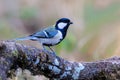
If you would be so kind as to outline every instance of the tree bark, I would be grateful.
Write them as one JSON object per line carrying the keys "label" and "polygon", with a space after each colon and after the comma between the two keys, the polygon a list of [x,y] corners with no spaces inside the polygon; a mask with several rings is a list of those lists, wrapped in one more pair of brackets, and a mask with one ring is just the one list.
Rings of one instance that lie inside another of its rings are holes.
{"label": "tree bark", "polygon": [[6,80],[9,75],[14,74],[10,72],[14,70],[15,70],[20,67],[22,70],[27,69],[34,75],[43,75],[52,80],[89,80],[120,80],[120,57],[115,57],[107,59],[94,62],[74,62],[68,61],[55,55],[48,51],[39,49],[34,47],[28,46],[13,42],[5,41],[1,41],[0,44],[0,80]]}

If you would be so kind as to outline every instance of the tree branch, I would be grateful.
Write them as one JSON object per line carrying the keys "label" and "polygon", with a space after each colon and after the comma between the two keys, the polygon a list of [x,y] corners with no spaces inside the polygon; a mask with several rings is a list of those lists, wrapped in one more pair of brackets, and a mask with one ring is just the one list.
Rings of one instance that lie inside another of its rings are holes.
{"label": "tree branch", "polygon": [[109,59],[97,61],[95,62],[71,62],[54,55],[51,52],[38,49],[37,48],[24,45],[13,42],[3,41],[1,41],[0,44],[0,77],[2,80],[6,80],[8,75],[9,75],[10,71],[14,69],[15,70],[19,67],[23,69],[28,69],[34,75],[43,75],[50,79],[55,80],[53,79],[66,80],[77,80],[75,79],[84,80],[113,80],[120,79],[120,58],[118,57],[114,57]]}

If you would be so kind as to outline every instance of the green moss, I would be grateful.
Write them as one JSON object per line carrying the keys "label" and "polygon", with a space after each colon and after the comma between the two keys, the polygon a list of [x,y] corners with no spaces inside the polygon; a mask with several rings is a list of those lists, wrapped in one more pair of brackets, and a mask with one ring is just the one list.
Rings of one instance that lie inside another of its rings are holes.
{"label": "green moss", "polygon": [[19,57],[18,56],[18,52],[19,51],[15,50],[13,51],[12,52],[13,56]]}

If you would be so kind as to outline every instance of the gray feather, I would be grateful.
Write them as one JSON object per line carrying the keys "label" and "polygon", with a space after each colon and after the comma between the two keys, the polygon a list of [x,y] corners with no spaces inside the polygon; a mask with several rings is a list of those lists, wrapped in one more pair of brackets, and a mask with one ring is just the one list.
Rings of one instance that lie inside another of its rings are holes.
{"label": "gray feather", "polygon": [[14,41],[15,41],[22,40],[20,41],[25,40],[37,40],[37,38],[36,37],[28,36],[27,37],[23,37],[14,39]]}
{"label": "gray feather", "polygon": [[[39,31],[29,36],[37,37],[37,38],[53,38],[58,32],[54,27],[53,28],[51,27],[51,28],[47,28],[41,31]],[[45,33],[46,32],[46,34]],[[46,35],[47,34],[47,35]]]}

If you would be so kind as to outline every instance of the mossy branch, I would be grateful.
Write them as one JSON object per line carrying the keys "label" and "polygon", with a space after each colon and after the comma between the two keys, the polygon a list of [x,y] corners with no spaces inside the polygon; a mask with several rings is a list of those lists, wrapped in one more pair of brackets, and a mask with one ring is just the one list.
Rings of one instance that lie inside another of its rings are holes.
{"label": "mossy branch", "polygon": [[61,58],[57,56],[52,54],[51,52],[38,49],[38,48],[28,46],[16,43],[15,42],[1,41],[0,44],[0,77],[2,80],[6,80],[10,71],[14,69],[15,70],[20,67],[21,68],[24,70],[24,69],[28,69],[34,75],[43,75],[50,79],[55,80],[55,79],[62,80],[113,80],[120,79],[120,58],[118,57],[114,57],[109,59],[97,61],[95,62],[71,62]]}

